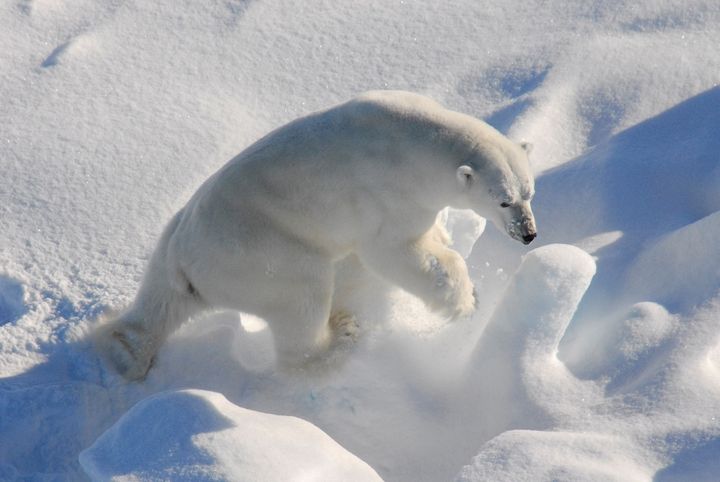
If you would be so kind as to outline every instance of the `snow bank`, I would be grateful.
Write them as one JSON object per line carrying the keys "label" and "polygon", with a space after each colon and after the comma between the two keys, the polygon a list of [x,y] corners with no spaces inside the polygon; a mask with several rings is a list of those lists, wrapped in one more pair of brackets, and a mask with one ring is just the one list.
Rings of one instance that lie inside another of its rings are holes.
{"label": "snow bank", "polygon": [[[717,241],[720,237],[720,203],[719,210],[708,216],[663,236],[642,252],[628,270],[626,290],[628,294],[639,298],[660,300],[668,305],[683,310],[696,306],[715,295],[720,288],[720,256],[718,256]],[[720,191],[720,179],[717,184]],[[662,270],[657,269],[662,265]]]}
{"label": "snow bank", "polygon": [[466,385],[475,391],[474,401],[480,426],[490,433],[495,434],[513,427],[547,426],[550,421],[544,405],[558,403],[568,403],[568,392],[572,391],[575,381],[556,357],[559,343],[573,315],[595,272],[595,264],[588,254],[575,247],[567,245],[548,245],[528,253],[511,281],[474,350],[473,356],[467,368]]}
{"label": "snow bank", "polygon": [[543,175],[537,182],[536,211],[538,222],[544,225],[548,243],[561,238],[578,242],[590,236],[619,230],[623,236],[613,249],[622,250],[625,256],[633,256],[644,244],[720,210],[720,198],[717,187],[720,177],[720,166],[717,162],[720,140],[709,132],[720,123],[717,107],[720,102],[720,87],[715,87],[686,100],[656,116],[639,123],[603,141],[582,156]]}
{"label": "snow bank", "polygon": [[535,210],[542,237],[540,242],[568,242],[591,250],[597,259],[598,273],[577,318],[560,347],[561,357],[580,375],[590,360],[586,354],[596,351],[598,338],[605,338],[603,326],[610,326],[636,303],[648,301],[658,303],[671,312],[688,312],[713,296],[718,288],[718,277],[713,256],[709,255],[717,222],[715,214],[720,208],[717,186],[720,172],[716,154],[720,149],[720,140],[707,129],[720,125],[720,87],[715,87],[604,141],[581,157],[548,172],[538,180]]}
{"label": "snow bank", "polygon": [[169,480],[180,481],[203,480],[264,481],[365,481],[381,480],[373,469],[343,448],[312,424],[294,417],[272,415],[245,409],[232,404],[221,394],[198,390],[183,390],[153,396],[137,404],[107,431],[89,448],[80,454],[80,463],[92,480]]}

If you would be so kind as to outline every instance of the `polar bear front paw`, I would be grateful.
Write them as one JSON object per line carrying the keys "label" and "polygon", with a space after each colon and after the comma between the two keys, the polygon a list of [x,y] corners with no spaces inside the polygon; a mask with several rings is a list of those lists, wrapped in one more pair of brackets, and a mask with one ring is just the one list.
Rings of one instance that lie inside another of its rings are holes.
{"label": "polar bear front paw", "polygon": [[450,319],[456,319],[470,316],[476,310],[476,295],[474,286],[469,277],[465,263],[459,255],[452,253],[443,259],[433,256],[429,257],[429,269],[433,282],[433,298],[425,301],[431,309]]}

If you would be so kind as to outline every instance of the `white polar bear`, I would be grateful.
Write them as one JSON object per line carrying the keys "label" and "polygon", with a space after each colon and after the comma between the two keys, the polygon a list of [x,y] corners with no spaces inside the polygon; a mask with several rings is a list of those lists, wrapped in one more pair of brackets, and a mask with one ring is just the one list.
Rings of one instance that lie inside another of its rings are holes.
{"label": "white polar bear", "polygon": [[336,107],[297,120],[270,133],[238,155],[205,182],[165,228],[147,268],[142,285],[131,307],[116,319],[101,326],[96,337],[113,364],[128,380],[144,378],[158,349],[170,333],[191,316],[214,306],[254,313],[266,320],[273,334],[279,363],[294,364],[322,353],[349,318],[343,315],[343,301],[334,295],[336,263],[352,255],[369,271],[421,298],[432,309],[450,317],[468,316],[475,308],[475,297],[465,262],[457,252],[449,248],[449,238],[435,218],[445,206],[473,210],[492,221],[512,237],[526,244],[537,235],[530,203],[535,188],[525,149],[480,120],[449,110],[421,95],[396,91],[373,91]]}

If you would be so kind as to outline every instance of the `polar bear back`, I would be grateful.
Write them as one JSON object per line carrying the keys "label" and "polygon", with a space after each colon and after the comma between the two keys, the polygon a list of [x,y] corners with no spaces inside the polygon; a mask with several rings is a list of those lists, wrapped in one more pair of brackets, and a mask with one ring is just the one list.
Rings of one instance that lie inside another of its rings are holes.
{"label": "polar bear back", "polygon": [[230,225],[244,223],[246,228],[259,223],[268,223],[323,249],[345,255],[357,243],[375,235],[389,223],[396,232],[420,233],[431,226],[438,211],[450,203],[456,189],[455,169],[473,152],[484,148],[499,149],[510,143],[492,127],[472,117],[448,110],[432,100],[417,94],[395,91],[370,92],[339,106],[298,119],[268,134],[230,161],[204,184],[187,205],[185,217],[198,216],[205,220],[213,220],[213,229],[218,230],[218,220],[228,219]]}

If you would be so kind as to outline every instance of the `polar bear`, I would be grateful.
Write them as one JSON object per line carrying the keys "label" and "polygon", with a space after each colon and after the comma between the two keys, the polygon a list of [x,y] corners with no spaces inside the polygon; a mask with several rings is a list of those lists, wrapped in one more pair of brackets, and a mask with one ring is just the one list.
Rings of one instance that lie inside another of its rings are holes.
{"label": "polar bear", "polygon": [[432,309],[450,318],[469,316],[475,308],[474,288],[463,258],[449,247],[448,235],[435,217],[446,206],[473,210],[492,221],[514,239],[527,244],[537,235],[530,203],[534,193],[534,180],[528,164],[526,146],[516,144],[482,121],[447,109],[423,96],[401,91],[374,91],[330,109],[303,117],[275,130],[239,154],[206,181],[167,225],[149,262],[133,305],[111,322],[100,325],[96,339],[116,369],[131,381],[144,378],[160,345],[182,322],[204,310],[219,307],[252,313],[266,320],[275,340],[278,363],[294,365],[322,354],[348,325],[341,301],[334,296],[335,270],[340,261],[353,255],[367,270],[421,298]]}

